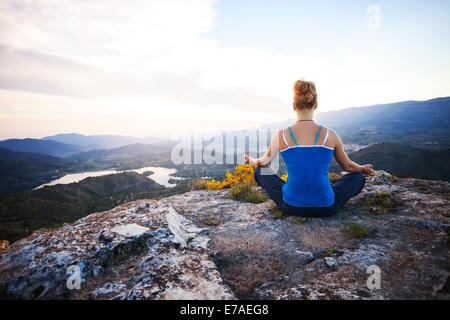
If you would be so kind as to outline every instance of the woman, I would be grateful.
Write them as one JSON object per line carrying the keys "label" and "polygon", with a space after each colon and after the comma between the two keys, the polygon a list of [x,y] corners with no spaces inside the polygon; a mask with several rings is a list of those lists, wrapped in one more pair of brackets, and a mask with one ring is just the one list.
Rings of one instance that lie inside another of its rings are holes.
{"label": "woman", "polygon": [[[341,209],[350,198],[358,194],[365,185],[365,174],[373,174],[373,168],[372,164],[360,165],[350,160],[346,154],[340,136],[333,130],[313,122],[313,114],[317,107],[317,94],[314,82],[303,80],[295,81],[294,88],[294,99],[293,108],[297,115],[297,121],[290,127],[280,130],[272,139],[269,149],[263,157],[256,159],[246,154],[244,162],[259,165],[255,170],[255,180],[269,195],[281,210],[287,213],[307,217],[323,217],[335,214]],[[274,173],[269,174],[260,168],[268,165],[280,151],[286,165],[288,176],[286,183]],[[328,176],[329,166],[333,156],[342,169],[348,172],[331,186]]]}

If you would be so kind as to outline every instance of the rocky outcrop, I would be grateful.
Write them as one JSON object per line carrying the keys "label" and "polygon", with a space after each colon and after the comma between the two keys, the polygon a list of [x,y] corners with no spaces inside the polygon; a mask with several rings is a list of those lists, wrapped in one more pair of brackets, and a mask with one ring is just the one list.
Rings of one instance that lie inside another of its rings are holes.
{"label": "rocky outcrop", "polygon": [[29,299],[56,299],[60,298],[73,299],[83,298],[100,299],[233,299],[234,295],[220,277],[207,246],[210,240],[203,229],[197,227],[177,213],[171,206],[155,201],[135,201],[106,212],[92,214],[72,224],[67,224],[56,230],[39,230],[28,237],[11,245],[8,251],[0,257],[0,278],[3,297]]}
{"label": "rocky outcrop", "polygon": [[[367,178],[366,186],[360,194],[352,199],[338,215],[326,218],[304,219],[280,216],[271,200],[258,204],[245,203],[228,199],[228,191],[195,191],[159,200],[140,200],[123,205],[106,212],[96,213],[55,230],[39,230],[29,237],[14,243],[0,255],[0,289],[2,297],[34,299],[60,298],[71,299],[231,299],[235,298],[264,299],[450,299],[449,208],[449,182],[412,179],[399,179],[383,171],[377,171],[376,175]],[[366,285],[374,267],[380,271],[380,287]],[[78,270],[80,274],[80,289],[76,289]]]}

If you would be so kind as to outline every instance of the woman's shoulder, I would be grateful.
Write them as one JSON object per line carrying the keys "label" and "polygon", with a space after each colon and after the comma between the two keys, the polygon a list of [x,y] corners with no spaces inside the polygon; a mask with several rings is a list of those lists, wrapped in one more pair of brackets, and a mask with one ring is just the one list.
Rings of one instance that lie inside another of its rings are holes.
{"label": "woman's shoulder", "polygon": [[330,128],[329,129],[329,136],[327,140],[329,142],[325,143],[328,145],[332,145],[333,149],[334,148],[341,146],[342,146],[342,140],[338,132]]}
{"label": "woman's shoulder", "polygon": [[329,131],[329,135],[334,137],[335,138],[339,140],[341,139],[339,133],[333,129],[330,128]]}
{"label": "woman's shoulder", "polygon": [[333,129],[329,127],[325,127],[328,131],[328,133],[330,137],[333,136],[338,136],[338,133]]}
{"label": "woman's shoulder", "polygon": [[321,126],[324,127],[327,131],[328,138],[327,136],[325,145],[333,148],[335,147],[340,138],[338,133],[333,129],[325,126]]}

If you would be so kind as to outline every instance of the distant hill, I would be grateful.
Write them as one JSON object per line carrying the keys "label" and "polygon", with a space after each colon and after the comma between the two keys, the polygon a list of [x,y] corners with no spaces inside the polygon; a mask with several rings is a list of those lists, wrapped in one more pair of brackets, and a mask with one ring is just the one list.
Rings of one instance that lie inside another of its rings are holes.
{"label": "distant hill", "polygon": [[49,155],[41,153],[29,152],[23,152],[13,151],[8,149],[0,148],[0,158],[2,161],[11,160],[20,160],[31,161],[37,163],[49,164],[61,166],[77,162],[71,159],[54,156]]}
{"label": "distant hill", "polygon": [[168,153],[171,149],[171,145],[162,145],[162,146],[137,143],[136,144],[128,145],[117,148],[110,149],[106,149],[92,150],[72,155],[71,158],[86,161],[96,161],[100,160],[105,161],[117,161],[127,159],[159,159],[162,153],[164,153],[164,159],[168,158]]}
{"label": "distant hill", "polygon": [[121,147],[127,145],[139,143],[148,144],[160,144],[168,141],[158,138],[151,137],[145,138],[136,138],[127,136],[115,135],[85,135],[74,133],[68,133],[66,134],[59,134],[42,138],[42,140],[49,140],[58,141],[58,142],[76,145],[84,147],[86,150],[99,149],[108,149]]}
{"label": "distant hill", "polygon": [[[450,149],[443,151],[437,151],[425,150],[392,143],[378,143],[349,154],[350,159],[362,165],[368,163],[372,163],[375,169],[381,169],[401,177],[409,177],[450,181]],[[343,171],[333,158],[333,160],[330,166],[330,171],[335,172]]]}
{"label": "distant hill", "polygon": [[36,187],[53,179],[59,178],[66,173],[77,170],[82,165],[79,160],[62,158],[39,153],[25,152],[18,152],[0,148],[0,191],[18,192],[28,190]]}
{"label": "distant hill", "polygon": [[[412,147],[437,149],[444,150],[450,147],[450,96],[423,101],[407,101],[362,107],[355,107],[315,114],[316,121],[335,130],[341,137],[345,144],[358,144],[367,145],[382,142],[390,142],[408,145]],[[283,128],[293,123],[295,119],[290,119],[284,122],[276,123],[262,126],[268,128]]]}
{"label": "distant hill", "polygon": [[0,239],[15,241],[28,235],[34,230],[45,227],[53,227],[74,221],[93,212],[108,210],[121,203],[140,198],[151,198],[170,195],[187,191],[187,183],[167,189],[143,175],[132,172],[126,172],[117,174],[87,178],[77,183],[55,185],[20,193],[12,193],[0,192]]}
{"label": "distant hill", "polygon": [[116,200],[121,198],[129,192],[162,188],[153,181],[141,175],[133,173],[123,173],[93,178],[87,178],[78,183],[48,187],[17,194],[0,193],[0,234],[2,239],[8,238],[13,240],[27,234],[37,228],[53,226],[57,224],[75,220],[91,212],[108,209],[116,204]]}
{"label": "distant hill", "polygon": [[51,140],[47,140],[33,139],[27,138],[25,139],[11,139],[0,141],[0,148],[8,149],[13,151],[24,152],[32,152],[39,153],[56,156],[65,156],[83,151],[85,150],[85,148],[75,145],[63,143]]}
{"label": "distant hill", "polygon": [[[3,148],[0,148],[0,191],[15,192],[20,192],[32,189],[40,185],[62,176],[68,173],[99,170],[110,168],[127,169],[142,167],[148,165],[154,164],[159,161],[168,161],[170,158],[170,145],[162,146],[139,144],[134,144],[118,148],[94,150],[75,154],[65,157],[58,157],[36,152],[18,152]],[[54,141],[49,140],[44,143],[54,143]]]}

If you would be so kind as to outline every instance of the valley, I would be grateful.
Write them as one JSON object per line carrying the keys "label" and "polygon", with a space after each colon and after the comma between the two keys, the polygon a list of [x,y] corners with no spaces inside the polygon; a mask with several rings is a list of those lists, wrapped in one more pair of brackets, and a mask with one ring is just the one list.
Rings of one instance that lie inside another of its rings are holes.
{"label": "valley", "polygon": [[189,181],[180,181],[176,186],[167,188],[142,174],[134,172],[124,172],[97,177],[90,177],[76,183],[62,184],[19,193],[0,192],[0,238],[12,242],[31,234],[35,229],[57,227],[65,223],[69,223],[96,211],[108,210],[120,204],[137,199],[158,198],[189,191]]}
{"label": "valley", "polygon": [[[150,138],[140,139],[123,136],[64,134],[38,139],[9,139],[0,142],[0,238],[13,242],[40,228],[50,228],[73,221],[94,212],[110,209],[122,203],[137,199],[154,199],[192,190],[193,180],[206,177],[220,181],[228,170],[232,171],[237,163],[241,162],[246,151],[257,152],[250,147],[258,145],[260,153],[267,148],[261,141],[250,141],[258,135],[248,135],[248,131],[237,131],[229,133],[237,140],[245,141],[242,147],[234,149],[235,162],[220,164],[191,164],[187,163],[175,164],[171,158],[172,148],[179,142]],[[376,170],[385,170],[396,176],[450,181],[450,152],[449,123],[450,97],[422,101],[408,101],[391,104],[348,109],[318,114],[317,121],[332,128],[340,134],[349,157],[360,164],[372,163]],[[276,123],[263,126],[257,130],[280,128],[293,122],[289,120],[284,123]],[[334,159],[330,165],[330,172],[338,173],[342,171]],[[278,173],[283,174],[287,171],[281,158]],[[218,157],[225,160],[226,149]],[[202,145],[203,149],[210,142],[206,141]]]}

